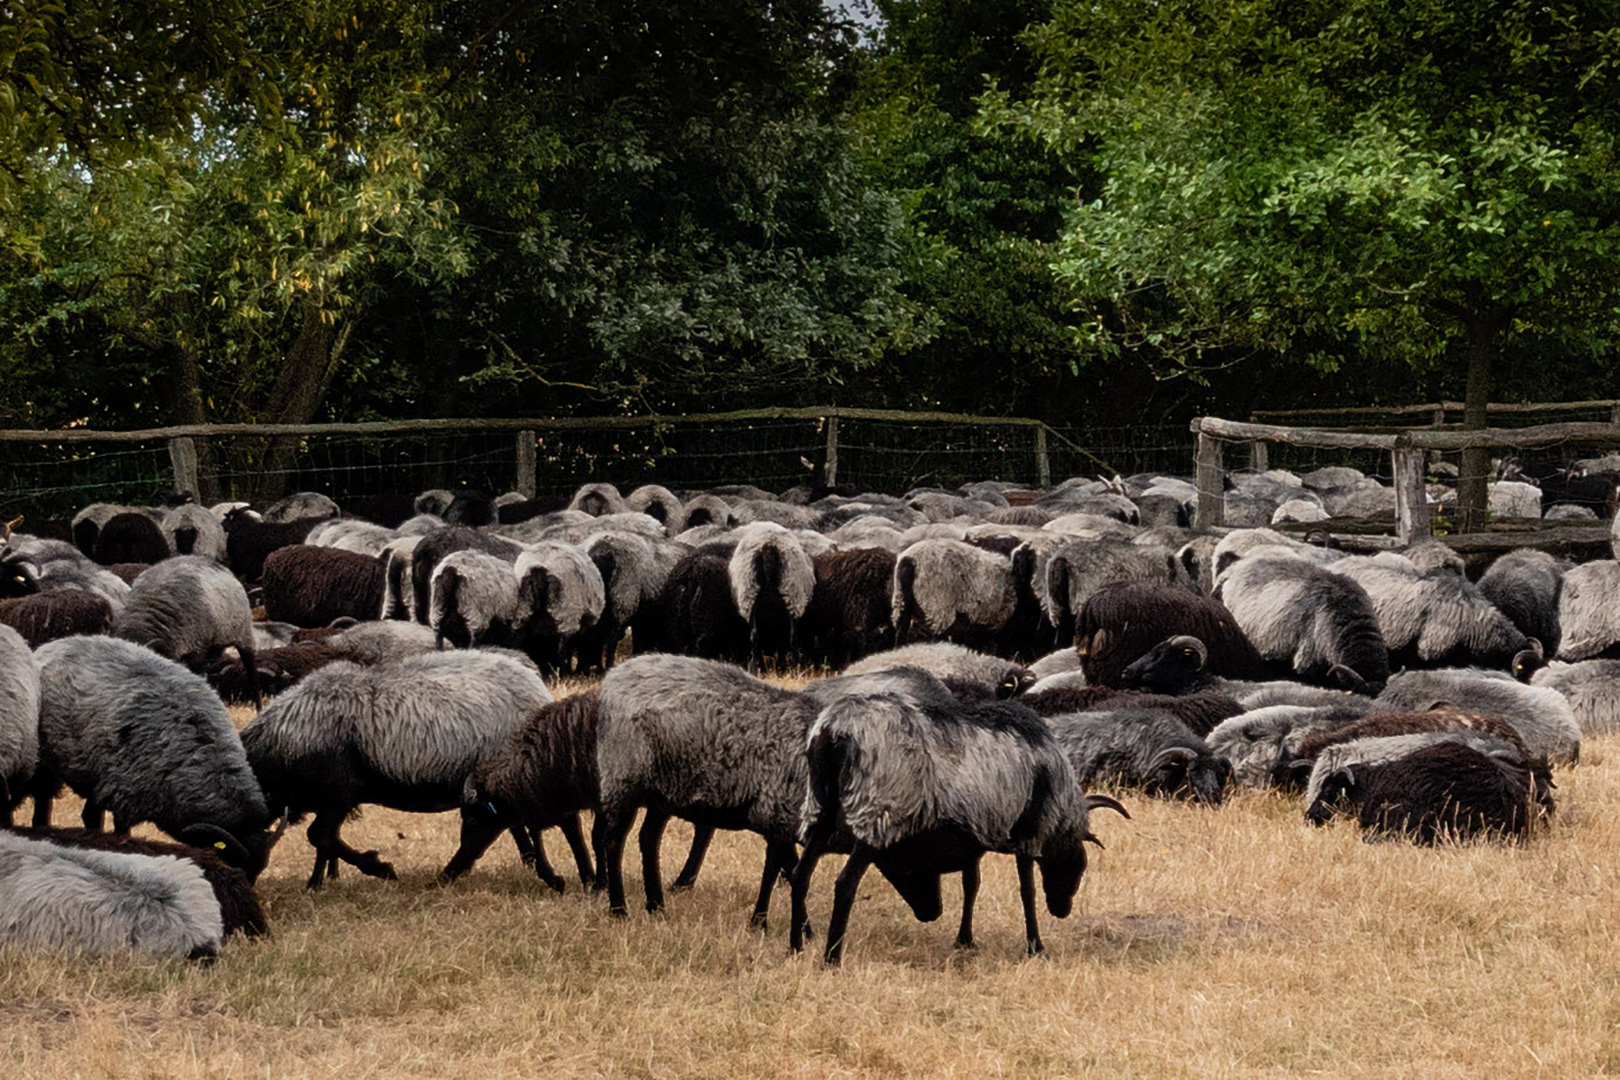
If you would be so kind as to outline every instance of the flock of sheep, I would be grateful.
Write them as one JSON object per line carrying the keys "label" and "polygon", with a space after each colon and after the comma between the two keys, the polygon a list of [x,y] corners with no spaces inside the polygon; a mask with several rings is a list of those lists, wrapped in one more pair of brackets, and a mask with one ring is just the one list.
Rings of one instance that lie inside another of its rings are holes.
{"label": "flock of sheep", "polygon": [[[677,816],[696,829],[676,886],[694,884],[715,828],[750,830],[766,841],[754,920],[763,924],[778,879],[791,883],[790,943],[804,947],[812,873],[824,853],[846,853],[825,932],[825,958],[838,962],[858,882],[874,866],[924,922],[942,914],[941,877],[960,873],[964,899],[957,944],[970,945],[979,863],[986,851],[1015,855],[1029,952],[1040,953],[1036,877],[1051,915],[1066,917],[1084,872],[1094,810],[1127,811],[1094,785],[1216,805],[1234,785],[1301,792],[1308,821],[1353,815],[1367,833],[1426,843],[1483,836],[1524,840],[1552,809],[1552,769],[1577,759],[1582,735],[1620,728],[1620,562],[1569,565],[1530,549],[1504,554],[1471,580],[1460,558],[1435,540],[1367,557],[1305,543],[1263,526],[1197,534],[1184,528],[1191,485],[1146,475],[1027,491],[996,483],[887,495],[727,488],[699,494],[587,484],[566,506],[468,490],[380,500],[346,515],[327,497],[306,492],[271,506],[86,507],[72,522],[18,521],[0,549],[0,854],[0,940],[23,946],[212,957],[227,935],[267,929],[252,886],[289,823],[309,819],[313,889],[347,863],[366,875],[393,877],[389,864],[342,841],[342,824],[362,803],[461,815],[460,844],[440,875],[452,881],[506,834],[549,887],[564,887],[541,842],[544,830],[562,830],[583,886],[603,889],[614,914],[628,909],[621,863],[636,818],[646,908],[664,905],[661,832]],[[1374,483],[1346,468],[1240,478],[1239,505],[1371,501]],[[764,661],[823,666],[833,673],[790,691],[754,674]],[[563,671],[604,672],[599,687],[554,701],[545,679]],[[51,803],[65,785],[85,800],[80,829],[52,827]],[[238,733],[225,701],[258,701],[258,715]],[[17,806],[32,798],[32,828],[10,827]],[[131,838],[140,823],[152,823],[173,842]]]}

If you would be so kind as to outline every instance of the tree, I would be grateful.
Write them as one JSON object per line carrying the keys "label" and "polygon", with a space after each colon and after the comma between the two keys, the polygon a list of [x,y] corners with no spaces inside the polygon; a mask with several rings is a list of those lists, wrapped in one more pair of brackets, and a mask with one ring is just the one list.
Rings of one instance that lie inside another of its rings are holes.
{"label": "tree", "polygon": [[[1467,364],[1465,427],[1483,428],[1493,369],[1508,348],[1536,344],[1608,356],[1620,307],[1620,172],[1614,159],[1620,123],[1616,100],[1620,38],[1613,5],[1533,0],[1360,0],[1296,3],[1232,0],[1130,0],[1102,5],[1061,0],[1031,39],[1045,61],[1039,84],[1027,97],[1000,93],[986,103],[987,118],[1038,134],[1065,152],[1096,157],[1104,179],[1071,209],[1056,265],[1093,340],[1106,350],[1149,347],[1183,370],[1242,353],[1276,353],[1328,364],[1341,362],[1340,350],[1428,362],[1441,355]],[[1482,524],[1488,451],[1465,453],[1460,493],[1465,531]]]}

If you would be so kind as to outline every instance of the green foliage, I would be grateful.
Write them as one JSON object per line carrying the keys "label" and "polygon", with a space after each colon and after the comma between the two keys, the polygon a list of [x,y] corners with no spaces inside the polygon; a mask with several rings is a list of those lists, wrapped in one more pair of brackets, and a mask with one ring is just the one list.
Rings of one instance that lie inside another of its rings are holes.
{"label": "green foliage", "polygon": [[1144,0],[1103,5],[1060,2],[1051,21],[1030,36],[1046,62],[1038,88],[1026,98],[1000,92],[987,100],[987,117],[1097,163],[1103,178],[1072,213],[1055,263],[1093,342],[1105,348],[1154,350],[1168,370],[1192,371],[1233,351],[1296,354],[1330,366],[1350,352],[1431,361],[1468,328],[1497,320],[1503,339],[1558,339],[1584,350],[1608,350],[1620,291],[1614,268],[1620,237],[1614,61],[1620,53],[1611,4],[1358,0],[1347,4]]}

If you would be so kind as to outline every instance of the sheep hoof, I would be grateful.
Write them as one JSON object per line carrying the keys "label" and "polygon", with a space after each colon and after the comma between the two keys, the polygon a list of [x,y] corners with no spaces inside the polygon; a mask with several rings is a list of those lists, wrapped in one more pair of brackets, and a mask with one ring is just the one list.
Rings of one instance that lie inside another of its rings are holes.
{"label": "sheep hoof", "polygon": [[749,921],[750,927],[752,929],[763,931],[767,928],[767,917],[766,913],[756,911],[751,913]]}
{"label": "sheep hoof", "polygon": [[965,951],[977,951],[977,945],[971,937],[965,938],[959,937],[954,944],[954,949]]}
{"label": "sheep hoof", "polygon": [[624,919],[628,919],[628,910],[623,906],[614,906],[609,908],[609,916],[613,918]]}
{"label": "sheep hoof", "polygon": [[695,885],[695,878],[688,878],[683,876],[676,879],[670,886],[670,891],[675,892],[684,892],[692,889]]}
{"label": "sheep hoof", "polygon": [[1027,957],[1039,959],[1046,963],[1050,961],[1043,944],[1038,941],[1027,944],[1026,951]]}
{"label": "sheep hoof", "polygon": [[563,894],[565,891],[565,882],[560,878],[553,877],[549,878],[541,878],[542,883],[557,894]]}

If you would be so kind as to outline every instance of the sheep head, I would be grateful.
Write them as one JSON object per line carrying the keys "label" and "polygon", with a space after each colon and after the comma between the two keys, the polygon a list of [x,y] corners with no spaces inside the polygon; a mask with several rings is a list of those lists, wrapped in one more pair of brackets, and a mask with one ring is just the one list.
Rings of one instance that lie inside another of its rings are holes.
{"label": "sheep head", "polygon": [[1187,635],[1178,635],[1165,640],[1127,666],[1121,674],[1120,688],[1145,689],[1170,694],[1180,693],[1192,685],[1203,673],[1208,660],[1208,648],[1200,639]]}

